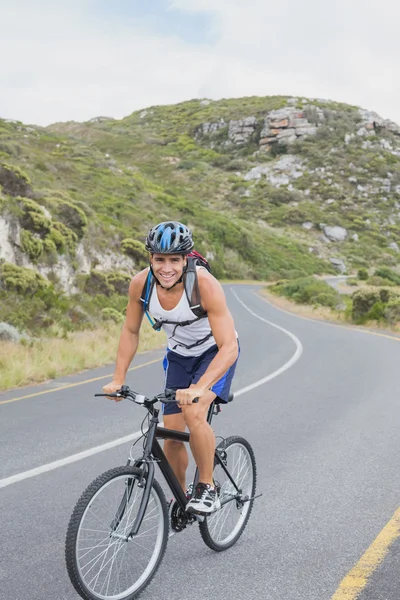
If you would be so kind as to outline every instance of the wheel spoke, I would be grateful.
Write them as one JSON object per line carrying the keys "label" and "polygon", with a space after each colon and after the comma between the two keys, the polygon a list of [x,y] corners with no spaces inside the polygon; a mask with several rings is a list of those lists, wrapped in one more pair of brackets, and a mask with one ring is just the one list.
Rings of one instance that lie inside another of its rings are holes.
{"label": "wheel spoke", "polygon": [[[252,501],[240,504],[240,498],[253,496],[255,488],[255,465],[251,449],[246,441],[241,438],[232,437],[226,440],[222,448],[225,456],[224,462],[230,477],[218,462],[214,470],[214,480],[218,482],[221,505],[220,509],[206,518],[204,522],[200,524],[200,529],[203,539],[210,548],[221,550],[227,548],[235,542],[241,534],[246,524],[252,508]],[[237,491],[240,490],[240,496]]]}
{"label": "wheel spoke", "polygon": [[[74,555],[73,563],[68,566],[68,553],[67,558],[68,571],[75,586],[74,579],[78,582],[78,587],[86,591],[86,597],[101,600],[121,600],[138,592],[149,582],[158,566],[168,539],[164,496],[159,484],[155,481],[151,490],[148,503],[137,535],[131,537],[130,533],[137,517],[142,501],[144,490],[136,485],[136,477],[130,467],[121,467],[105,474],[99,485],[91,484],[94,488],[90,501],[82,500],[81,514],[78,519],[71,518],[69,529],[74,526],[76,532],[73,539]],[[109,526],[114,522],[118,524],[114,529]]]}

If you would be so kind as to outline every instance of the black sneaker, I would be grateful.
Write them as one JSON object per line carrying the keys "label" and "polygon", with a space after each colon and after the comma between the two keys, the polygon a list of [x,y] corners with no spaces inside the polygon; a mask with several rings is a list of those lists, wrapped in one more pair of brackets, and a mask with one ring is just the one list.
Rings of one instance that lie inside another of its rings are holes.
{"label": "black sneaker", "polygon": [[214,487],[209,484],[199,482],[196,487],[193,496],[186,506],[186,512],[192,513],[209,514],[215,511],[221,507],[220,500]]}

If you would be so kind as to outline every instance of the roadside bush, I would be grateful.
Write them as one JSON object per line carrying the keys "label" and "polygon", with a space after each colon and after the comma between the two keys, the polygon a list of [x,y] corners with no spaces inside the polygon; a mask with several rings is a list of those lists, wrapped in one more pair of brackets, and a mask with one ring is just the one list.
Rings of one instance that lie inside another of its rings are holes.
{"label": "roadside bush", "polygon": [[384,316],[386,320],[389,324],[394,325],[400,321],[400,298],[394,298],[389,300],[384,310]]}
{"label": "roadside bush", "polygon": [[360,268],[358,271],[357,276],[359,280],[363,280],[365,281],[367,280],[369,276],[368,271],[366,268]]}
{"label": "roadside bush", "polygon": [[[369,319],[381,319],[386,318],[386,309],[389,304],[395,308],[400,301],[400,296],[397,291],[386,288],[380,288],[382,289],[372,290],[362,289],[355,291],[352,295],[353,306],[352,311],[352,317],[355,322],[362,323]],[[374,308],[377,303],[378,306]]]}
{"label": "roadside bush", "polygon": [[385,316],[385,312],[386,306],[383,302],[379,301],[380,302],[376,302],[368,312],[366,316],[367,321],[368,320],[372,320],[379,321],[384,320]]}
{"label": "roadside bush", "polygon": [[381,287],[384,286],[392,286],[392,287],[396,285],[394,282],[388,279],[381,277],[377,275],[375,275],[366,280],[369,285]]}
{"label": "roadside bush", "polygon": [[352,295],[352,319],[357,322],[361,320],[365,320],[368,313],[372,308],[374,304],[380,301],[380,295],[378,290],[371,290],[361,289],[355,291]]}
{"label": "roadside bush", "polygon": [[331,307],[331,308],[335,308],[336,307],[338,303],[338,299],[336,295],[329,293],[323,292],[316,295],[316,296],[311,299],[312,304]]}
{"label": "roadside bush", "polygon": [[392,281],[395,285],[400,285],[400,275],[396,272],[388,267],[380,267],[375,269],[374,275],[377,276],[384,278],[384,279]]}
{"label": "roadside bush", "polygon": [[304,304],[319,304],[334,307],[340,302],[340,295],[324,281],[314,279],[313,277],[306,277],[291,281],[277,284],[271,288],[274,292],[291,299],[297,303]]}

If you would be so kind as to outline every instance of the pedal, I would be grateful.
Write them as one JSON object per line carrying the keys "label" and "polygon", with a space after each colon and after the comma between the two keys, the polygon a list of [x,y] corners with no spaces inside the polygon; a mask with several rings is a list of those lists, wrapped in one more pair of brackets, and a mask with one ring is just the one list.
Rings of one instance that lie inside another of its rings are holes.
{"label": "pedal", "polygon": [[264,493],[260,493],[250,498],[246,498],[241,500],[242,503],[248,502],[258,498],[262,496],[263,494]]}

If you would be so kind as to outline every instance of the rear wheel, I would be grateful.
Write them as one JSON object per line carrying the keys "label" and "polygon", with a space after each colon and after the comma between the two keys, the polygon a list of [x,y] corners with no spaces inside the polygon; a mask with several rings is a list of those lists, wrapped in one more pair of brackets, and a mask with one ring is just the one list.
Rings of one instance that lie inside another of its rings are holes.
{"label": "rear wheel", "polygon": [[79,595],[86,600],[132,600],[150,581],[158,569],[166,549],[169,528],[166,499],[160,485],[154,480],[146,510],[139,532],[132,538],[130,534],[140,506],[145,487],[139,487],[142,475],[141,469],[126,466],[113,469],[98,477],[85,491],[77,503],[70,520],[66,540],[66,561],[69,577]]}
{"label": "rear wheel", "polygon": [[254,500],[248,500],[254,497],[256,488],[256,466],[254,453],[249,443],[243,438],[236,436],[231,436],[218,445],[216,450],[240,492],[239,494],[219,462],[215,458],[215,465],[213,475],[215,485],[218,491],[222,507],[214,513],[208,516],[199,525],[201,535],[207,546],[216,551],[223,551],[233,546],[242,534],[246,526],[252,510]]}

